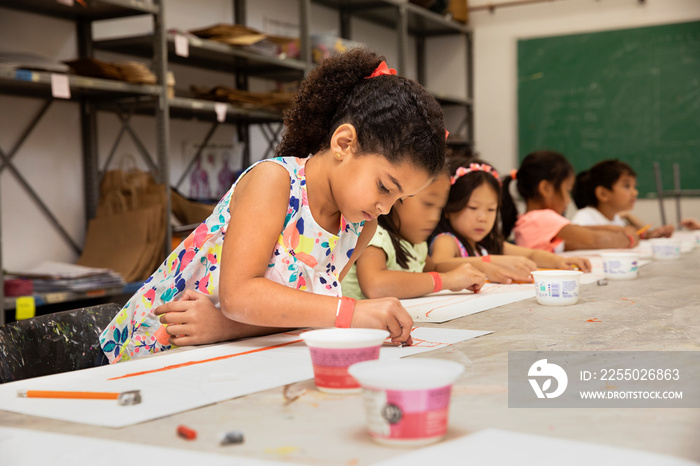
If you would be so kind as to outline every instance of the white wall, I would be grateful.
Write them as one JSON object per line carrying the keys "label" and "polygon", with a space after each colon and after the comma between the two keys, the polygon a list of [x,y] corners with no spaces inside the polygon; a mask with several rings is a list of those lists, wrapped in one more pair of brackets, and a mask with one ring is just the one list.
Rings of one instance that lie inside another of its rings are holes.
{"label": "white wall", "polygon": [[[560,0],[549,2],[498,8],[492,13],[488,11],[471,12],[470,21],[474,31],[475,127],[476,147],[483,157],[493,162],[497,168],[505,172],[517,166],[517,39],[656,25],[700,19],[700,0],[647,0],[643,3],[633,0]],[[640,199],[633,212],[646,221],[660,223],[659,201]],[[682,205],[682,215],[700,217],[700,199],[684,199]],[[675,207],[668,201],[665,208],[668,221],[675,222]],[[470,7],[499,2],[490,0],[469,0]],[[572,205],[567,214],[572,215],[575,209]]]}
{"label": "white wall", "polygon": [[[503,172],[516,164],[516,42],[518,38],[686,21],[700,18],[700,0],[647,0],[643,6],[632,0],[561,0],[536,5],[498,8],[495,13],[479,12],[471,13],[471,24],[475,32],[475,121],[477,149]],[[77,244],[83,244],[85,229],[81,151],[78,107],[76,103],[57,101],[13,160],[15,164],[48,205]],[[27,196],[8,170],[4,170],[0,179],[0,189],[3,266],[7,269],[28,268],[44,260],[74,261],[77,255],[53,229],[31,199]],[[73,59],[76,53],[74,24],[70,22],[0,8],[0,49],[30,52],[59,60]],[[442,38],[428,42],[428,73],[426,87],[433,91],[462,97],[466,96],[465,45],[457,38]],[[166,27],[188,29],[232,21],[232,0],[165,0]],[[14,146],[21,131],[41,104],[37,99],[0,95],[0,147],[6,153]],[[298,25],[297,3],[289,0],[257,0],[247,2],[248,25],[261,30],[271,20]],[[184,167],[181,151],[184,141],[200,142],[210,124],[172,119],[170,130],[171,173],[173,182],[178,179]],[[352,20],[353,39],[368,43],[386,56],[390,66],[397,63],[395,32],[362,21]],[[173,66],[179,87],[186,87],[189,82],[232,84],[230,75]],[[150,20],[137,19],[109,22],[96,28],[96,36],[129,35],[151,30]],[[99,150],[103,159],[110,150],[119,127],[115,115],[103,112],[99,116]],[[334,10],[312,4],[312,32],[338,32],[338,16]],[[153,148],[155,127],[151,118],[135,116],[131,124],[149,148]],[[635,214],[658,223],[658,208],[655,201],[640,201]],[[234,141],[235,133],[232,127],[224,125],[217,130],[212,142],[223,143]],[[683,213],[700,217],[700,201],[684,201]],[[118,147],[117,155],[137,152],[133,143],[126,137]],[[262,138],[254,132],[253,158],[264,149]],[[415,77],[414,55],[409,52],[406,75]],[[460,114],[448,118],[448,130],[455,131]],[[470,5],[488,4],[491,0],[470,0]],[[673,207],[669,204],[667,214],[674,219]],[[98,55],[98,58],[111,59],[112,55]]]}

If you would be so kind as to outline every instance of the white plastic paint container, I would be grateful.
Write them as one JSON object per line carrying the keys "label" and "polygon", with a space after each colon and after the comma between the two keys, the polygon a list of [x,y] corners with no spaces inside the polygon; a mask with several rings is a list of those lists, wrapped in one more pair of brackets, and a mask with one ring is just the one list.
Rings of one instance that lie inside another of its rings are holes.
{"label": "white plastic paint container", "polygon": [[359,384],[348,372],[348,367],[359,362],[378,359],[381,345],[391,334],[385,330],[353,328],[332,328],[304,332],[301,336],[310,350],[314,373],[315,384],[319,390],[329,393],[359,393],[361,389]]}
{"label": "white plastic paint container", "polygon": [[674,260],[680,258],[682,241],[680,239],[670,238],[655,238],[650,240],[652,246],[653,258],[659,260]]}
{"label": "white plastic paint container", "polygon": [[603,262],[603,267],[606,278],[616,280],[628,280],[637,278],[638,274],[640,257],[639,253],[625,252],[611,252],[609,253],[601,253],[600,255]]}
{"label": "white plastic paint container", "polygon": [[544,270],[531,272],[535,282],[536,296],[537,302],[542,305],[556,306],[571,305],[576,303],[579,298],[580,282],[580,278],[583,272],[570,270]]}
{"label": "white plastic paint container", "polygon": [[350,367],[349,373],[359,381],[362,387],[368,433],[378,443],[400,446],[421,446],[439,441],[446,435],[448,427],[448,417],[452,385],[464,370],[464,366],[456,362],[430,358],[410,358],[393,361],[371,361],[359,363]]}

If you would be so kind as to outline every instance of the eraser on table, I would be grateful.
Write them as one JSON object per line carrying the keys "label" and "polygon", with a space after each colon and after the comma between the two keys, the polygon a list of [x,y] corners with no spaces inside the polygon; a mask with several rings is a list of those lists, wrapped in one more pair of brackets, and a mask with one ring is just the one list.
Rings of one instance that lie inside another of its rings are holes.
{"label": "eraser on table", "polygon": [[243,443],[244,439],[243,433],[240,431],[230,431],[222,434],[220,444],[223,445],[234,444],[238,444]]}
{"label": "eraser on table", "polygon": [[187,427],[183,425],[181,425],[177,427],[177,434],[182,437],[188,440],[192,440],[196,439],[197,435],[196,431]]}

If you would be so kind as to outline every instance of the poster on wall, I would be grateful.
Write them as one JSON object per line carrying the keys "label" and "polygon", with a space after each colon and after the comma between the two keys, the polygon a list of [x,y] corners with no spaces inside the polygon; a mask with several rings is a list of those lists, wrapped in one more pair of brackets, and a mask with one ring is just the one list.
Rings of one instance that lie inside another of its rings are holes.
{"label": "poster on wall", "polygon": [[202,146],[202,143],[190,142],[184,142],[182,151],[184,167],[189,169],[185,175],[178,189],[182,194],[191,199],[209,203],[218,201],[227,192],[242,170],[242,154],[243,146],[230,143],[211,143],[204,146],[198,157],[194,158]]}

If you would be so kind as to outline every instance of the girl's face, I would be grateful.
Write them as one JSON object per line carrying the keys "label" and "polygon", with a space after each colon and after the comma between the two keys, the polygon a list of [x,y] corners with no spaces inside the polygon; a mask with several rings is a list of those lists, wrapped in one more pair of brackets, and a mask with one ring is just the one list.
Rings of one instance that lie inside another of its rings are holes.
{"label": "girl's face", "polygon": [[344,170],[340,171],[333,182],[331,193],[338,208],[346,219],[354,223],[373,220],[383,214],[387,214],[396,201],[413,195],[425,187],[429,183],[430,178],[426,171],[408,162],[404,162],[397,164],[389,162],[384,156],[372,154],[364,154],[360,156],[349,156],[343,159]]}
{"label": "girl's face", "polygon": [[481,241],[490,233],[494,226],[498,211],[498,195],[492,186],[485,182],[473,190],[469,199],[465,207],[459,211],[445,214],[453,229],[470,242],[472,246]]}
{"label": "girl's face", "polygon": [[440,174],[432,183],[412,197],[407,198],[394,205],[394,214],[398,215],[400,224],[399,235],[407,241],[413,244],[418,244],[426,241],[437,225],[441,217],[441,212],[447,201],[450,189],[450,181],[448,175]]}
{"label": "girl's face", "polygon": [[558,191],[553,191],[551,196],[548,197],[545,201],[546,207],[553,210],[561,215],[564,215],[567,208],[571,201],[571,193],[575,180],[575,175],[573,174],[563,181]]}
{"label": "girl's face", "polygon": [[601,203],[604,203],[616,212],[628,211],[633,209],[636,200],[638,196],[638,191],[636,187],[636,177],[635,177],[627,173],[621,176],[613,185],[611,191],[604,188],[604,199],[599,199]]}

